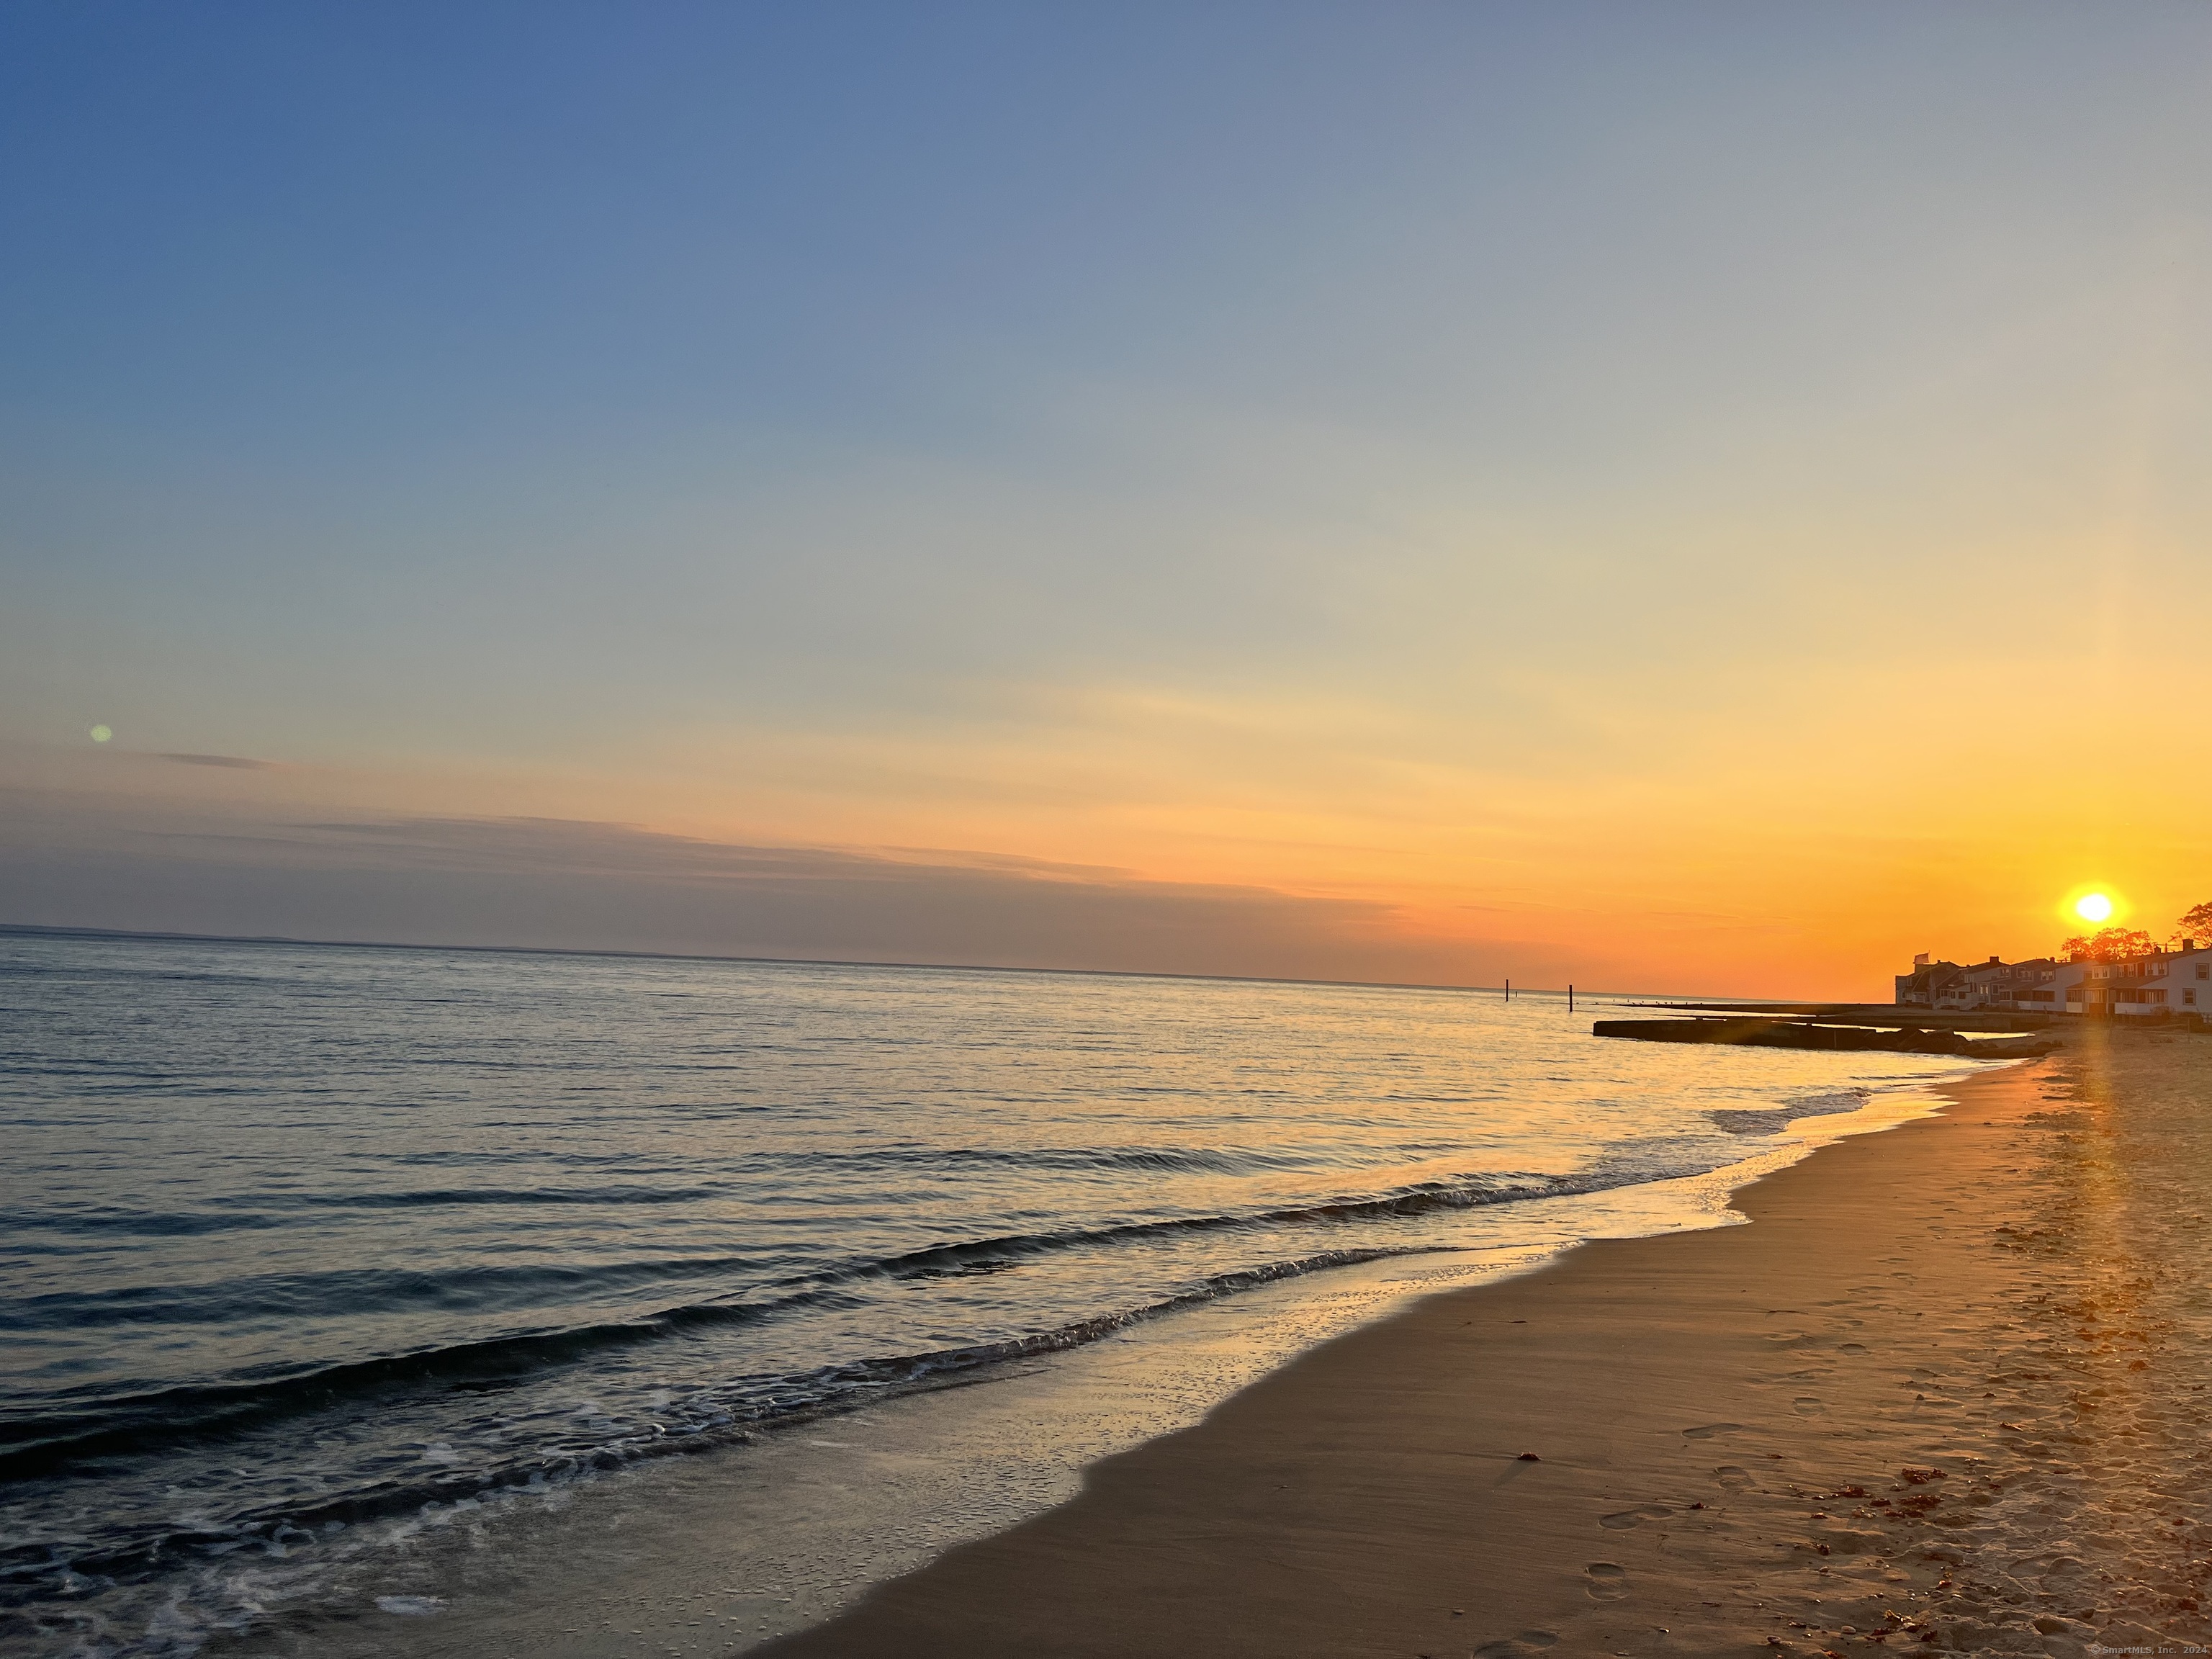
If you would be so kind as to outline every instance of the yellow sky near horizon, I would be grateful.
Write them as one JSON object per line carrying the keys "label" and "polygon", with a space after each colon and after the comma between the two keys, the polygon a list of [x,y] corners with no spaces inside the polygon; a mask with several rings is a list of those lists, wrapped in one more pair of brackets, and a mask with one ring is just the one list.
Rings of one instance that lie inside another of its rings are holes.
{"label": "yellow sky near horizon", "polygon": [[1377,711],[1193,707],[1163,698],[1098,698],[1072,744],[1065,724],[933,743],[872,734],[722,739],[712,759],[628,770],[282,766],[268,770],[159,763],[125,751],[46,757],[46,786],[88,800],[106,793],[281,823],[351,814],[606,821],[708,842],[851,848],[900,861],[1000,860],[1035,878],[1250,887],[1377,907],[1364,930],[1422,948],[1409,958],[1472,982],[1578,978],[1583,985],[1775,995],[1877,995],[1921,949],[1962,959],[2045,952],[2074,930],[2060,908],[2073,888],[2094,881],[2124,899],[2124,920],[2161,932],[2202,893],[2203,791],[2187,777],[2154,778],[2171,738],[2152,732],[2088,753],[2080,730],[1934,736],[1908,715],[1760,723],[1717,744],[1711,732],[1627,775],[1533,777],[1428,760],[1401,731],[1385,743]]}

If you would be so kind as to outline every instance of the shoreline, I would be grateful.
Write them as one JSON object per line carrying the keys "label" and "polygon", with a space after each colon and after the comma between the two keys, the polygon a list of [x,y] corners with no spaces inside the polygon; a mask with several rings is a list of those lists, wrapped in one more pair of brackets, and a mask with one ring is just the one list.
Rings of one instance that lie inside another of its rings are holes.
{"label": "shoreline", "polygon": [[1810,1143],[1770,1146],[1709,1172],[1479,1210],[1499,1236],[1278,1281],[1135,1325],[1102,1340],[787,1425],[696,1457],[660,1457],[531,1499],[511,1497],[364,1529],[294,1587],[267,1583],[263,1617],[214,1639],[209,1653],[421,1656],[527,1650],[574,1658],[746,1652],[840,1618],[882,1586],[920,1572],[955,1548],[1011,1530],[1075,1499],[1097,1463],[1198,1425],[1227,1400],[1316,1348],[1425,1298],[1542,1269],[1590,1238],[1632,1239],[1741,1223],[1729,1200],[1762,1172],[1803,1158],[1834,1137],[1873,1136],[1938,1109],[1927,1081],[1878,1090],[1846,1112],[1779,1106],[1716,1114],[1747,1119],[1736,1132],[1761,1137],[1786,1115]]}
{"label": "shoreline", "polygon": [[[1432,1655],[1892,1652],[1918,1649],[2070,1653],[2203,1638],[2212,1540],[2212,1452],[2193,1449],[2212,1361],[2212,1329],[2172,1247],[2203,1244],[2212,1176],[2191,1110],[2210,1078],[2191,1037],[2089,1033],[2059,1056],[1936,1087],[1952,1104],[1940,1115],[1833,1143],[1738,1190],[1730,1202],[1755,1224],[1589,1243],[1528,1275],[1434,1296],[1304,1355],[1224,1402],[1200,1424],[1091,1466],[1075,1499],[883,1586],[832,1621],[750,1650],[795,1659],[923,1655]],[[2157,1525],[2137,1513],[2154,1492]]]}

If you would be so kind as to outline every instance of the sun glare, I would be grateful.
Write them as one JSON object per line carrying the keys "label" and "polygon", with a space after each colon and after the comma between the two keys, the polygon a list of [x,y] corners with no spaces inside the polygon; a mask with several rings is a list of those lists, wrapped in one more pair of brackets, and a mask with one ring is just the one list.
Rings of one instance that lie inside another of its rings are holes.
{"label": "sun glare", "polygon": [[2075,913],[2082,920],[2095,925],[2109,921],[2114,908],[2110,897],[2103,893],[2091,892],[2078,898],[2074,904]]}

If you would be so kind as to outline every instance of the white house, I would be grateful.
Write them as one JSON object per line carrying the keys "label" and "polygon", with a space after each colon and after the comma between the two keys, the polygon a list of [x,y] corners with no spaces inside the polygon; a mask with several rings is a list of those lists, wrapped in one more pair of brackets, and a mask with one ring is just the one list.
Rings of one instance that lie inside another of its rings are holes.
{"label": "white house", "polygon": [[2212,952],[2185,939],[2177,951],[2160,950],[2107,963],[2038,959],[2008,965],[1994,957],[1972,967],[1917,959],[1913,973],[1897,976],[1897,1002],[1944,1011],[2002,1009],[2137,1018],[2168,1013],[2212,1015]]}
{"label": "white house", "polygon": [[2079,1014],[2109,1014],[2118,1018],[2160,1014],[2212,1012],[2212,950],[2196,949],[2194,941],[2184,940],[2179,951],[2160,951],[2106,963],[2080,961],[2060,963],[2050,986],[2038,988],[2048,994],[2021,1005]]}

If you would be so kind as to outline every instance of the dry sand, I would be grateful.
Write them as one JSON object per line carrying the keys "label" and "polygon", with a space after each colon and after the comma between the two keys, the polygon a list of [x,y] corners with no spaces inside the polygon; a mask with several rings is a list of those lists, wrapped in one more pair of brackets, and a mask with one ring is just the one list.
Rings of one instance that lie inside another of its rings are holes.
{"label": "dry sand", "polygon": [[1752,1226],[1585,1246],[1540,1273],[1434,1298],[1310,1354],[1221,1406],[1201,1425],[1095,1466],[1076,1501],[886,1586],[836,1621],[755,1651],[787,1659],[1115,1656],[1399,1656],[2087,1651],[2212,1641],[2212,1299],[2204,1282],[2212,1235],[2212,1038],[2086,1032],[2062,1055],[1957,1085],[1945,1116],[1836,1145],[1738,1194]]}

